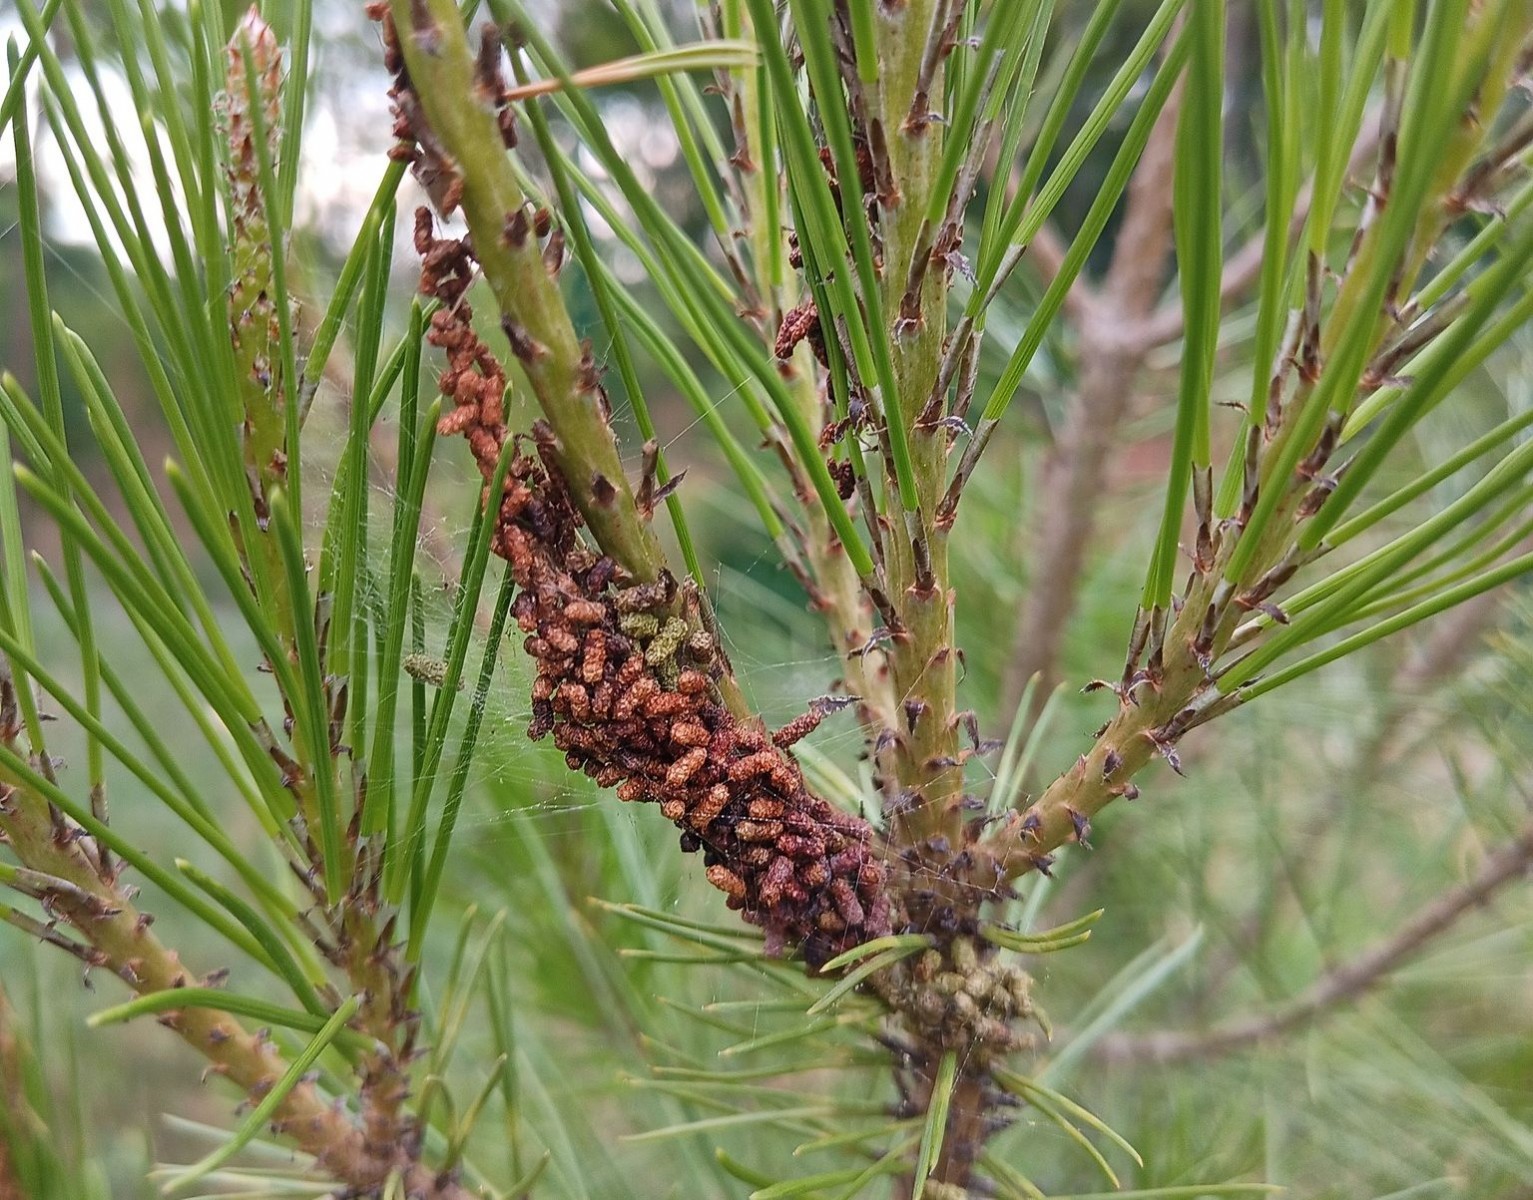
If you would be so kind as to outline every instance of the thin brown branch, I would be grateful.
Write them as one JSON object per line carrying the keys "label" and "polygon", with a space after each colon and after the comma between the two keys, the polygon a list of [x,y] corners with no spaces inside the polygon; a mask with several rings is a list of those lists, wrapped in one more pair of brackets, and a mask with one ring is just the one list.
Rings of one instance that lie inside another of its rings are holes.
{"label": "thin brown branch", "polygon": [[[1453,677],[1482,643],[1487,630],[1508,599],[1502,590],[1492,590],[1477,596],[1432,622],[1430,634],[1402,664],[1396,674],[1390,690],[1391,696],[1419,696]],[[1533,548],[1533,542],[1523,541],[1516,552],[1523,553]]]}
{"label": "thin brown branch", "polygon": [[1499,890],[1523,877],[1533,865],[1533,824],[1531,820],[1513,840],[1489,854],[1471,880],[1446,892],[1419,909],[1390,936],[1378,942],[1347,963],[1323,975],[1306,990],[1270,1012],[1229,1021],[1202,1032],[1169,1031],[1137,1035],[1126,1034],[1105,1038],[1094,1049],[1099,1057],[1113,1061],[1165,1064],[1219,1056],[1278,1038],[1321,1017],[1344,1002],[1354,1000],[1379,986],[1397,969],[1431,945],[1470,912],[1486,904]]}
{"label": "thin brown branch", "polygon": [[[69,885],[50,895],[50,910],[89,943],[98,966],[122,979],[138,996],[185,987],[194,981],[176,953],[151,930],[152,918],[136,909],[122,885],[100,876],[77,838],[62,843],[53,836],[43,804],[17,787],[9,791],[9,812],[0,823],[0,829],[19,861]],[[289,1091],[273,1115],[273,1127],[317,1161],[318,1167],[359,1194],[381,1187],[393,1171],[404,1181],[407,1194],[443,1200],[468,1200],[472,1193],[450,1177],[441,1177],[414,1157],[411,1147],[401,1144],[376,1145],[312,1083],[302,1082]],[[226,1013],[191,1007],[165,1014],[160,1021],[211,1063],[211,1072],[226,1077],[246,1098],[265,1095],[286,1071],[287,1063],[266,1038],[250,1032]]]}
{"label": "thin brown branch", "polygon": [[[1228,307],[1249,291],[1259,276],[1264,257],[1264,238],[1259,233],[1246,240],[1227,260],[1221,279],[1220,295],[1222,305]],[[1181,337],[1184,325],[1184,313],[1180,304],[1168,304],[1136,324],[1131,331],[1132,340],[1147,350],[1171,343]],[[1291,224],[1290,235],[1295,236],[1303,223],[1306,210],[1299,210]]]}
{"label": "thin brown branch", "polygon": [[[1429,632],[1409,655],[1395,659],[1388,681],[1380,688],[1381,706],[1372,730],[1353,745],[1347,764],[1333,772],[1317,816],[1298,832],[1293,845],[1307,845],[1324,834],[1328,826],[1340,818],[1343,805],[1360,788],[1381,783],[1387,772],[1398,779],[1418,758],[1437,751],[1447,733],[1448,706],[1432,701],[1443,693],[1483,643],[1485,633],[1506,600],[1504,594],[1493,589],[1433,619]],[[1209,984],[1193,1005],[1201,1012],[1241,963],[1285,917],[1278,901],[1263,904],[1239,922],[1204,967]],[[1317,863],[1300,853],[1283,864],[1280,877],[1287,893],[1295,900],[1302,898]],[[1428,714],[1436,718],[1425,722],[1415,718]]]}
{"label": "thin brown branch", "polygon": [[[195,982],[176,950],[155,934],[153,917],[134,906],[134,890],[121,883],[117,871],[102,867],[104,856],[93,849],[95,840],[71,824],[60,837],[53,808],[26,774],[9,770],[0,782],[0,839],[20,866],[8,870],[7,886],[38,901],[49,920],[45,923],[26,918],[37,936],[62,946],[95,969],[111,972],[139,996],[184,988]],[[272,1114],[272,1128],[314,1159],[319,1168],[358,1195],[374,1193],[393,1174],[403,1181],[407,1193],[434,1200],[467,1200],[472,1195],[449,1174],[436,1172],[419,1161],[419,1147],[390,1124],[387,1138],[372,1137],[310,1081],[302,1081],[288,1091]],[[163,1014],[159,1021],[209,1062],[209,1073],[226,1077],[248,1101],[267,1095],[286,1072],[289,1064],[263,1034],[251,1032],[227,1013],[207,1008],[188,1007]],[[8,673],[0,672],[0,738],[14,758],[17,729],[14,685]],[[388,964],[380,954],[360,988],[369,1006],[395,993],[381,986]],[[365,1013],[356,1026],[370,1031]],[[384,1060],[380,1054],[369,1060],[375,1067]]]}

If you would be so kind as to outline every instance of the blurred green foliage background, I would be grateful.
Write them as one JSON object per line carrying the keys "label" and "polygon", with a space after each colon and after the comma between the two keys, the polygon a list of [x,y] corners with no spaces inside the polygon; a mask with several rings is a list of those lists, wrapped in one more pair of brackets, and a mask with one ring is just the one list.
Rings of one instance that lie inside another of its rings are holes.
{"label": "blurred green foliage background", "polygon": [[[1139,1147],[1147,1167],[1122,1165],[1126,1185],[1165,1186],[1252,1173],[1313,1199],[1533,1198],[1533,897],[1514,886],[1414,958],[1372,997],[1275,1042],[1165,1065],[1136,1059],[1136,1033],[1206,1029],[1293,997],[1466,875],[1468,863],[1524,826],[1533,796],[1533,596],[1524,588],[1453,613],[1237,713],[1183,748],[1186,780],[1154,767],[1139,802],[1115,806],[1096,824],[1093,852],[1066,855],[1051,882],[1029,877],[1026,900],[1045,926],[1106,906],[1089,944],[1041,964],[1039,997],[1057,1025],[1047,1074]],[[494,950],[509,983],[519,1065],[513,1082],[529,1127],[512,1136],[488,1130],[477,1154],[551,1155],[550,1194],[595,1199],[740,1194],[714,1162],[716,1145],[742,1163],[782,1161],[794,1139],[750,1126],[657,1143],[625,1140],[667,1113],[702,1112],[681,1087],[655,1090],[649,1064],[712,1061],[718,1049],[774,1027],[770,1010],[728,1007],[784,986],[752,971],[660,961],[677,948],[596,904],[632,901],[710,918],[714,900],[657,812],[624,807],[566,771],[558,754],[526,742],[523,662],[503,655],[446,901],[485,925],[505,913]],[[228,1105],[173,1036],[148,1024],[84,1031],[84,1015],[118,999],[113,984],[0,929],[0,973],[38,1058],[24,1080],[70,1178],[104,1196],[150,1195],[144,1164],[201,1153],[195,1122],[222,1123]],[[751,525],[692,413],[656,374],[648,396],[673,464],[689,468],[684,493],[736,669],[768,722],[784,722],[833,685],[837,665],[797,585]],[[1093,554],[1032,776],[1038,784],[1070,765],[1112,702],[1078,689],[1120,656],[1153,527],[1176,367],[1169,351],[1142,378],[1130,443],[1117,456]],[[1041,458],[1076,368],[1064,341],[1046,347],[1028,382],[1028,403],[970,492],[953,552],[967,680],[989,734],[1005,734],[1002,682],[1026,579],[1019,554]],[[310,171],[294,253],[300,293],[326,290],[391,141],[375,36],[349,3],[320,4]],[[159,415],[43,136],[40,146],[54,303],[68,325],[92,332],[92,344],[154,462]],[[626,138],[673,213],[703,225],[650,86],[601,92],[614,135]],[[475,493],[469,464],[450,446],[440,448],[422,557],[430,580],[453,579]],[[1533,336],[1525,331],[1466,386],[1469,398],[1438,419],[1474,428],[1533,404]],[[1098,1190],[1091,1166],[1053,1127],[1024,1117],[998,1147],[1053,1196]],[[16,304],[22,288],[10,163],[0,165],[0,361],[30,385],[30,347]],[[575,62],[601,62],[633,51],[621,22],[601,0],[544,4]],[[164,858],[184,852],[173,819],[128,780],[114,785],[115,820]],[[811,741],[830,769],[858,778],[858,735],[830,720]],[[1230,95],[1231,186],[1256,187],[1257,159],[1245,156],[1248,95]],[[466,1026],[457,1066],[472,1079],[497,1052],[482,1013]],[[343,433],[347,375],[342,363],[321,392],[315,416]],[[1018,277],[990,320],[996,346],[1011,344],[1002,322],[1028,308],[1030,281]],[[113,636],[114,608],[103,604],[99,630],[131,678],[134,638]],[[414,263],[399,246],[394,318],[408,305]],[[189,738],[187,772],[214,785],[220,768]],[[53,638],[63,675],[77,669],[57,629],[38,629],[44,659]],[[1232,80],[1251,35],[1232,5]],[[815,1086],[886,1089],[876,1069]],[[1061,213],[1082,213],[1094,175],[1088,166]],[[429,647],[445,637],[449,599],[442,587]],[[28,542],[51,554],[47,523],[32,522]],[[377,488],[387,488],[386,446],[379,442]],[[185,953],[205,970],[218,965],[190,943]],[[592,315],[577,291],[576,320]]]}

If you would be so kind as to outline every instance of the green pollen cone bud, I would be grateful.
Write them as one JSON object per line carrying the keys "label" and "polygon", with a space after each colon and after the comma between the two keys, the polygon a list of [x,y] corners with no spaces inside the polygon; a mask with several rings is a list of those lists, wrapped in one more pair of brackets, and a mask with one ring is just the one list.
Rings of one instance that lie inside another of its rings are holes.
{"label": "green pollen cone bud", "polygon": [[[275,167],[278,151],[282,63],[276,37],[254,6],[243,17],[225,50],[226,84],[221,110],[230,187],[232,282],[228,298],[228,320],[244,414],[246,463],[263,496],[284,474],[282,393],[277,368],[280,327],[271,294],[273,248],[261,182],[261,153],[256,138],[264,138],[267,161]],[[251,110],[252,98],[259,107],[259,120]],[[247,56],[254,80],[247,74]]]}

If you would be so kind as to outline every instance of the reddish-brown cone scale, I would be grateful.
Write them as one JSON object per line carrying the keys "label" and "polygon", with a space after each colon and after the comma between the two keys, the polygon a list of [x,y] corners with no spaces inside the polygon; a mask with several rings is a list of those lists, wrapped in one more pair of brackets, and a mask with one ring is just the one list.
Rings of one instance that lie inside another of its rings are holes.
{"label": "reddish-brown cone scale", "polygon": [[[500,499],[493,549],[509,563],[519,591],[512,609],[538,671],[532,687],[532,738],[551,736],[570,764],[627,801],[652,801],[682,832],[682,848],[703,853],[707,878],[747,920],[764,928],[770,952],[797,946],[813,967],[892,928],[885,869],[874,849],[870,826],[810,792],[796,763],[784,749],[818,719],[801,719],[773,736],[736,718],[719,702],[713,680],[721,667],[718,651],[698,620],[696,597],[669,577],[634,587],[611,560],[586,547],[578,537],[579,517],[553,459],[553,432],[540,421],[531,432],[535,456],[515,447]],[[422,259],[422,292],[441,301],[427,338],[449,356],[439,386],[455,407],[441,418],[440,432],[466,437],[488,486],[508,435],[503,416],[504,371],[474,330],[463,296],[474,270],[467,244],[433,237],[430,213],[417,214],[416,247]]]}

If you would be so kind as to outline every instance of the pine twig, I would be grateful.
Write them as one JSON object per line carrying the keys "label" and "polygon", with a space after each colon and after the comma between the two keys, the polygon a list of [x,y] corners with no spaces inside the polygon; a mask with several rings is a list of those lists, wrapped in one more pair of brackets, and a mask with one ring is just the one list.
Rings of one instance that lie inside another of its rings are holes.
{"label": "pine twig", "polygon": [[[592,352],[578,337],[556,281],[563,250],[561,233],[556,229],[540,247],[548,213],[533,213],[505,150],[517,135],[499,71],[499,30],[489,25],[479,56],[472,51],[457,7],[449,0],[379,0],[368,9],[377,20],[389,17],[388,67],[395,76],[396,133],[403,139],[393,153],[410,160],[441,215],[448,216],[461,209],[471,233],[476,259],[500,309],[502,329],[553,432],[550,447],[581,516],[601,549],[641,585],[669,578],[666,556],[650,524],[640,513],[614,438],[609,408]],[[732,673],[725,671],[715,682],[725,704],[740,717],[752,715]]]}
{"label": "pine twig", "polygon": [[1354,1001],[1384,983],[1390,975],[1453,928],[1464,916],[1488,903],[1501,890],[1525,876],[1533,865],[1533,825],[1530,821],[1513,840],[1489,854],[1471,879],[1416,910],[1396,931],[1341,966],[1326,973],[1302,993],[1268,1013],[1229,1021],[1202,1032],[1173,1031],[1109,1036],[1096,1044],[1096,1056],[1109,1061],[1166,1064],[1218,1057],[1283,1036],[1320,1018],[1346,1002]]}
{"label": "pine twig", "polygon": [[[10,786],[0,828],[16,857],[29,868],[69,885],[50,894],[50,909],[91,947],[98,967],[119,977],[139,996],[186,987],[193,979],[177,953],[152,931],[152,917],[138,910],[116,879],[103,878],[77,837],[62,843],[54,838],[46,804],[19,786]],[[472,1192],[420,1162],[407,1145],[370,1145],[364,1132],[310,1083],[301,1082],[284,1097],[273,1116],[273,1126],[316,1160],[318,1167],[360,1194],[380,1187],[393,1171],[404,1181],[406,1193],[428,1200],[470,1200]],[[284,1075],[288,1065],[268,1040],[250,1032],[228,1014],[209,1009],[187,1008],[163,1015],[159,1020],[248,1097],[261,1097]]]}
{"label": "pine twig", "polygon": [[[477,259],[500,308],[505,334],[558,438],[558,458],[581,514],[604,549],[641,583],[654,582],[665,568],[664,557],[652,529],[641,519],[599,394],[600,386],[590,354],[580,343],[538,239],[537,221],[528,219],[527,200],[504,150],[508,135],[491,104],[467,101],[485,94],[486,84],[455,5],[448,0],[395,0],[391,7],[397,33],[394,68],[407,67],[411,86],[395,96],[403,123],[398,131],[416,144],[398,152],[412,157],[418,174],[436,184],[433,200],[445,216],[460,209],[472,232]],[[499,31],[486,33],[493,43]]]}

